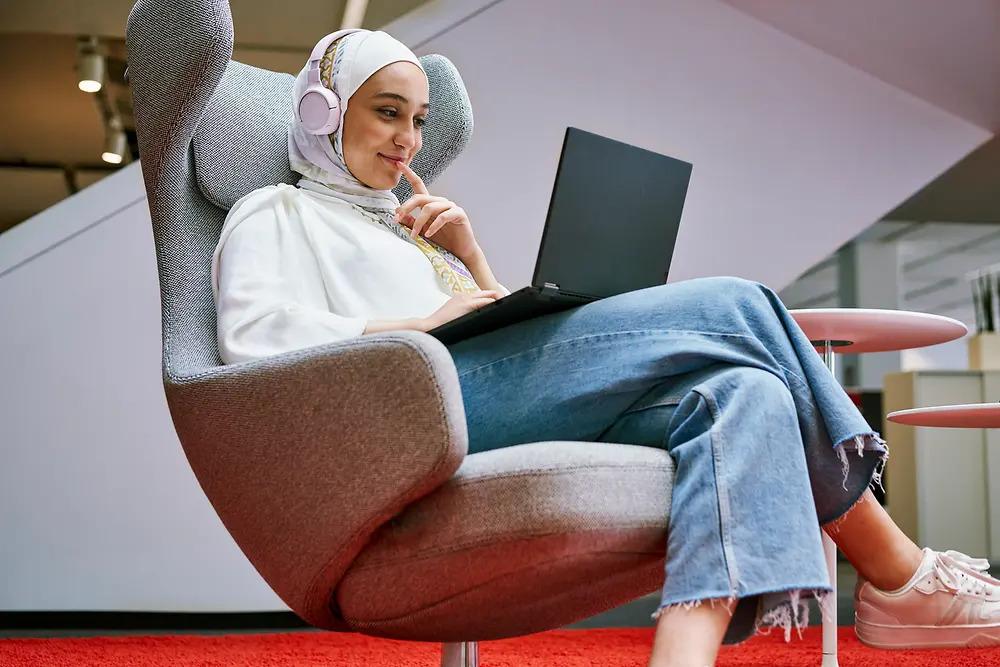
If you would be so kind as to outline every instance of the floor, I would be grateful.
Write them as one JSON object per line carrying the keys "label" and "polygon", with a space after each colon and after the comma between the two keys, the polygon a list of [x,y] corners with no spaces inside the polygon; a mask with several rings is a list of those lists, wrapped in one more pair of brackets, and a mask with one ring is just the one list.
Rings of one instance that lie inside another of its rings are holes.
{"label": "floor", "polygon": [[[225,634],[300,631],[311,629],[289,613],[273,613],[241,615],[231,614],[218,616],[218,620],[213,620],[214,615],[178,615],[179,622],[170,622],[170,615],[156,614],[145,617],[141,614],[70,614],[52,617],[47,627],[29,627],[21,620],[13,627],[0,616],[0,638],[25,637],[69,637],[171,634]],[[659,604],[659,593],[654,593],[603,613],[567,626],[567,628],[637,627],[654,625],[651,616]],[[853,604],[852,595],[856,577],[854,569],[845,561],[838,564],[838,625],[853,625]],[[820,624],[819,610],[812,604],[810,614],[810,624]],[[84,627],[73,627],[73,619],[88,617]],[[195,616],[202,617],[194,623],[191,619]]]}
{"label": "floor", "polygon": [[[654,593],[617,608],[567,626],[569,628],[631,627],[652,625],[651,615],[657,608],[660,600],[659,593]],[[838,625],[854,625],[853,592],[857,577],[856,571],[848,562],[838,562]],[[818,625],[821,619],[819,611],[815,604],[810,604],[810,624]]]}

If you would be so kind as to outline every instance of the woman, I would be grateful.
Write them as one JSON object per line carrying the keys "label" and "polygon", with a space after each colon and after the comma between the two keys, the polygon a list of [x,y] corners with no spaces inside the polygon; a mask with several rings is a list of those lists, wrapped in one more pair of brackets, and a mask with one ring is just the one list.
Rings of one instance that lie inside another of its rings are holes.
{"label": "woman", "polygon": [[[665,578],[650,666],[713,664],[721,641],[741,641],[762,626],[801,627],[806,621],[804,598],[830,592],[817,524],[826,525],[861,577],[856,596],[858,634],[871,646],[906,647],[1000,641],[1000,583],[984,572],[989,564],[958,553],[921,550],[901,532],[867,490],[888,450],[837,384],[772,290],[737,278],[707,278],[634,291],[511,326],[448,346],[458,370],[468,423],[470,453],[532,441],[583,440],[628,443],[666,448],[676,463]],[[494,278],[463,208],[429,192],[408,165],[421,147],[421,129],[428,114],[428,81],[417,57],[384,32],[355,31],[315,51],[321,85],[339,95],[340,109],[325,127],[297,112],[289,137],[289,164],[304,176],[295,187],[283,183],[251,192],[231,208],[213,259],[212,271],[218,314],[220,354],[225,362],[243,361],[374,332],[403,329],[429,330],[510,292]],[[391,190],[403,176],[411,183],[415,195],[401,205]],[[310,87],[308,63],[295,82],[296,103]]]}

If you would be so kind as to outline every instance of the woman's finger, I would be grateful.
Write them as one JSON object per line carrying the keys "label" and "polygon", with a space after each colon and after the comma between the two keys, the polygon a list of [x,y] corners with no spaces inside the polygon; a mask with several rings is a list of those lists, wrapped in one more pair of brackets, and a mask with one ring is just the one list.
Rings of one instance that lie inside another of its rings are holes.
{"label": "woman's finger", "polygon": [[402,172],[409,182],[410,182],[413,192],[417,194],[428,194],[428,191],[421,178],[404,162],[401,161],[397,163],[402,169]]}
{"label": "woman's finger", "polygon": [[402,219],[414,209],[423,206],[428,203],[435,201],[448,201],[444,198],[425,194],[422,195],[414,195],[401,205],[397,210],[398,217]]}
{"label": "woman's finger", "polygon": [[437,217],[441,222],[439,226],[432,230],[429,228],[425,236],[430,236],[445,224],[459,222],[464,219],[467,219],[465,211],[460,207],[453,205],[453,206]]}
{"label": "woman's finger", "polygon": [[449,202],[432,202],[422,207],[420,215],[415,219],[411,229],[411,238],[415,238],[427,224],[431,223],[440,213],[451,207]]}
{"label": "woman's finger", "polygon": [[439,214],[432,224],[428,228],[425,234],[425,237],[432,237],[435,232],[448,223],[453,222],[457,215],[454,211],[454,208],[450,208]]}
{"label": "woman's finger", "polygon": [[423,205],[430,201],[430,195],[414,195],[409,198],[396,209],[397,219],[403,219],[414,209]]}
{"label": "woman's finger", "polygon": [[495,300],[487,298],[478,298],[472,301],[473,305],[476,309],[484,307],[495,301]]}

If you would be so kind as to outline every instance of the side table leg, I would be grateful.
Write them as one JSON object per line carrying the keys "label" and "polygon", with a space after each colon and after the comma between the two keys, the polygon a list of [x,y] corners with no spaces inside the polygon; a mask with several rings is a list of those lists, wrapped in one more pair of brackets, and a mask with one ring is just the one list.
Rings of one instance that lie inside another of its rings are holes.
{"label": "side table leg", "polygon": [[837,632],[837,547],[827,533],[823,530],[822,539],[832,590],[829,603],[822,619],[822,667],[838,667],[837,646],[838,639]]}
{"label": "side table leg", "polygon": [[[837,614],[838,610],[837,589],[837,548],[834,542],[825,531],[822,531],[822,539],[832,591],[827,609],[822,620],[822,667],[839,667],[838,662]],[[836,375],[836,361],[832,341],[825,341],[823,348],[824,362],[832,374]]]}

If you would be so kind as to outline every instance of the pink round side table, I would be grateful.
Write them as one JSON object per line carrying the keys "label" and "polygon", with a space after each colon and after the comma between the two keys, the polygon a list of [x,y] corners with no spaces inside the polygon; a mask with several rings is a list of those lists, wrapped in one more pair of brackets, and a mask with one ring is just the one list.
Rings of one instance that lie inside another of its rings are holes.
{"label": "pink round side table", "polygon": [[959,321],[943,316],[909,311],[853,308],[828,308],[824,309],[803,309],[790,311],[793,317],[812,342],[819,348],[831,342],[837,353],[853,354],[911,349],[947,342],[966,335],[967,327]]}
{"label": "pink round side table", "polygon": [[915,426],[920,426],[954,428],[1000,428],[1000,403],[983,403],[926,407],[896,411],[888,414],[887,419],[896,423]]}
{"label": "pink round side table", "polygon": [[[959,321],[942,316],[909,311],[855,308],[791,309],[790,314],[823,357],[827,367],[834,375],[836,371],[835,352],[852,354],[903,350],[943,343],[962,337],[967,333],[967,327]],[[833,594],[830,614],[823,619],[823,667],[837,667],[837,611],[836,545],[824,530],[823,542]]]}

